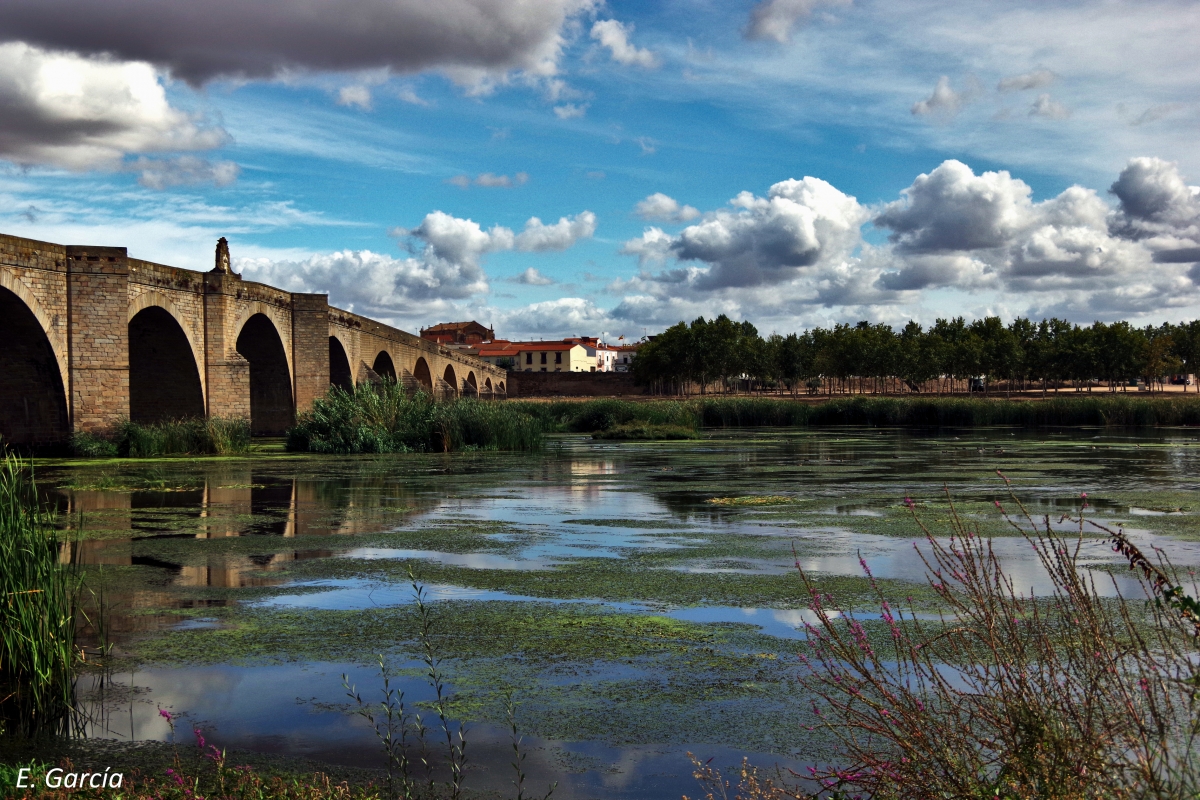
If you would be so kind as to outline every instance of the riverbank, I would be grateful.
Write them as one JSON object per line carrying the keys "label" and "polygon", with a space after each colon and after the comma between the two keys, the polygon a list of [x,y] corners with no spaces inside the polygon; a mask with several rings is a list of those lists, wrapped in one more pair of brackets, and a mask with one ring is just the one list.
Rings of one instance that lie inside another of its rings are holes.
{"label": "riverbank", "polygon": [[538,401],[512,401],[508,403],[541,422],[548,431],[589,433],[634,424],[677,426],[691,429],[745,427],[816,427],[847,426],[932,428],[1003,426],[1036,427],[1092,426],[1126,428],[1200,425],[1200,395],[1155,397],[1137,395],[1093,393],[1036,400],[968,397],[884,397],[856,396],[807,402],[786,398],[733,396],[650,400],[615,399]]}

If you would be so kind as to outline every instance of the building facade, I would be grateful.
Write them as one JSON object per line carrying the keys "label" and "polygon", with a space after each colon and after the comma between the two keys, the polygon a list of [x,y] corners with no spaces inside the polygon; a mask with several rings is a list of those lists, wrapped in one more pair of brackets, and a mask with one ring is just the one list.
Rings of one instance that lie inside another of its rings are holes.
{"label": "building facade", "polygon": [[473,321],[441,323],[420,330],[420,335],[422,339],[444,345],[465,345],[472,346],[495,340],[494,329]]}
{"label": "building facade", "polygon": [[621,345],[614,348],[614,372],[627,372],[631,371],[633,362],[639,346],[638,344],[632,344],[630,345]]}

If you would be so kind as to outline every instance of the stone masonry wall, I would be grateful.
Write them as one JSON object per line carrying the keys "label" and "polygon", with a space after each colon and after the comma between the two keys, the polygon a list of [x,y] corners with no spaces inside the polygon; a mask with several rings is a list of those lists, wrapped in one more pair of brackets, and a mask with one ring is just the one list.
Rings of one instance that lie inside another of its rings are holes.
{"label": "stone masonry wall", "polygon": [[297,410],[310,408],[314,400],[325,395],[331,382],[329,354],[329,310],[327,294],[292,294],[292,340],[294,379],[294,397]]}
{"label": "stone masonry wall", "polygon": [[508,394],[509,398],[526,397],[580,396],[620,396],[645,394],[644,388],[635,384],[630,373],[576,372],[568,373],[514,372],[509,373]]}
{"label": "stone masonry wall", "polygon": [[68,344],[70,373],[68,404],[74,431],[105,434],[112,433],[121,419],[129,416],[128,344],[127,339],[128,287],[128,266],[125,248],[70,246],[66,248],[69,333]]}
{"label": "stone masonry wall", "polygon": [[229,275],[205,275],[205,334],[204,353],[207,382],[206,408],[208,415],[239,419],[250,419],[250,389],[249,362],[236,351],[237,332],[232,329],[237,312],[235,278]]}

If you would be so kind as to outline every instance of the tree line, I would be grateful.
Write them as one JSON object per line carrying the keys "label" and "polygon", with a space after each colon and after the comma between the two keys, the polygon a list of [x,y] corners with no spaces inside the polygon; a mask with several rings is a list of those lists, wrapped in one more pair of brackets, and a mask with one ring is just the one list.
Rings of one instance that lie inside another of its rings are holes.
{"label": "tree line", "polygon": [[637,381],[658,393],[682,394],[747,388],[753,391],[892,393],[920,392],[1057,390],[1069,382],[1078,389],[1099,384],[1114,392],[1141,378],[1150,390],[1177,374],[1200,372],[1200,321],[1138,328],[1124,321],[1083,326],[1055,318],[1034,321],[1019,317],[1006,326],[998,316],[967,322],[964,318],[940,319],[926,329],[913,320],[898,331],[886,324],[862,322],[763,337],[749,321],[736,322],[723,315],[709,321],[701,317],[690,323],[680,322],[642,344],[631,367]]}

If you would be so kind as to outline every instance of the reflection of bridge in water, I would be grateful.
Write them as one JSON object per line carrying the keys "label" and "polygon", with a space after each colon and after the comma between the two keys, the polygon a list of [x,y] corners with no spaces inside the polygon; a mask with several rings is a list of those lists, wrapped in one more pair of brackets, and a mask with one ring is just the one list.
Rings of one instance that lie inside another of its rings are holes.
{"label": "reflection of bridge in water", "polygon": [[332,384],[346,388],[384,376],[397,379],[411,390],[423,389],[439,396],[505,397],[507,373],[483,361],[372,320],[328,305],[327,295],[294,293],[247,281],[228,270],[228,252],[219,244],[216,270],[202,273],[129,258],[125,248],[60,245],[0,235],[0,434],[6,442],[37,445],[61,444],[72,432],[106,433],[123,417],[138,422],[207,415],[249,419],[255,434],[280,434]]}
{"label": "reflection of bridge in water", "polygon": [[[69,527],[82,515],[88,538],[61,544],[60,560],[93,565],[148,566],[168,569],[176,586],[230,588],[276,585],[284,581],[265,574],[285,568],[290,561],[331,556],[332,549],[313,548],[311,541],[294,550],[282,544],[281,539],[354,535],[392,529],[400,521],[437,505],[436,497],[416,494],[399,498],[393,485],[383,494],[379,486],[360,481],[332,484],[329,480],[265,479],[265,483],[254,483],[249,468],[235,468],[220,476],[211,476],[195,488],[169,491],[147,490],[126,491],[64,490],[59,506]],[[159,539],[221,539],[231,537],[263,537],[264,544],[255,555],[232,552],[189,553],[175,562],[135,553],[135,542]]]}

